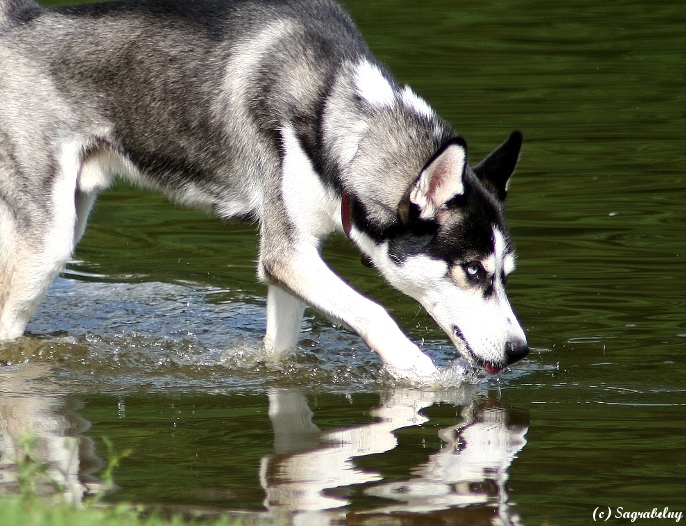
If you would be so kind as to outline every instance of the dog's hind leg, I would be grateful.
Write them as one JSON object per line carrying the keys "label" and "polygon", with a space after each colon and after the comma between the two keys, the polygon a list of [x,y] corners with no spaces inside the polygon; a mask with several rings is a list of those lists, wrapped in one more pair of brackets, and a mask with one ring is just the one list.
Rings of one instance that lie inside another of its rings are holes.
{"label": "dog's hind leg", "polygon": [[[74,217],[60,217],[60,223],[49,223],[53,219],[39,216],[30,218],[22,218],[21,224],[7,225],[7,217],[3,218],[5,224],[3,228],[2,253],[0,257],[0,341],[15,339],[22,335],[31,315],[70,255],[74,244]],[[72,232],[67,232],[70,227]]]}
{"label": "dog's hind leg", "polygon": [[[0,341],[11,340],[22,335],[31,316],[52,282],[69,258],[83,229],[79,221],[79,215],[84,220],[95,196],[81,195],[76,186],[80,170],[80,149],[76,144],[65,148],[56,166],[58,167],[53,177],[44,177],[41,182],[48,188],[42,188],[30,199],[23,195],[27,188],[7,192],[0,204]],[[14,180],[21,180],[23,174],[13,173]]]}
{"label": "dog's hind leg", "polygon": [[268,288],[267,305],[267,328],[264,340],[266,349],[277,357],[282,356],[285,352],[294,348],[297,344],[304,308],[304,304],[300,299],[277,286],[271,284]]}
{"label": "dog's hind leg", "polygon": [[3,257],[0,263],[0,342],[14,339],[22,335],[31,316],[50,284],[61,267],[61,263],[49,261],[36,251],[38,244],[31,242],[11,240],[3,240]]}

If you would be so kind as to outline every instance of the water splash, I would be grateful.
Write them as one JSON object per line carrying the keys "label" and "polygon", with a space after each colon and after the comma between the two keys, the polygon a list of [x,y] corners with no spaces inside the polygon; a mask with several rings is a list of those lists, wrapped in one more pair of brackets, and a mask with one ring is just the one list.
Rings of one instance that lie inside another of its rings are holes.
{"label": "water splash", "polygon": [[238,391],[290,386],[329,391],[358,391],[402,385],[424,388],[446,388],[488,381],[488,375],[461,358],[456,359],[453,347],[441,341],[424,341],[423,348],[435,361],[440,372],[432,376],[398,379],[354,333],[337,327],[315,315],[306,316],[298,351],[277,362],[265,351],[261,341],[265,325],[264,302],[261,298],[247,298],[238,292],[187,284],[85,281],[60,278],[56,283],[29,326],[30,335],[0,348],[0,361],[5,364],[29,362],[50,364],[60,381],[80,391],[160,390],[171,389],[183,390]]}

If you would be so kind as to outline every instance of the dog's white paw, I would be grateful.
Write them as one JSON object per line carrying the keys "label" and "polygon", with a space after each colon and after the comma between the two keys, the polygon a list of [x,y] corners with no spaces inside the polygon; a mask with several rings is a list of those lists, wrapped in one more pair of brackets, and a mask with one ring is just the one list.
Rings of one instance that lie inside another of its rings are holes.
{"label": "dog's white paw", "polygon": [[393,377],[397,379],[424,380],[437,376],[439,372],[431,359],[425,354],[420,351],[416,346],[412,345],[412,349],[401,354],[396,355],[392,361],[386,364],[386,368]]}

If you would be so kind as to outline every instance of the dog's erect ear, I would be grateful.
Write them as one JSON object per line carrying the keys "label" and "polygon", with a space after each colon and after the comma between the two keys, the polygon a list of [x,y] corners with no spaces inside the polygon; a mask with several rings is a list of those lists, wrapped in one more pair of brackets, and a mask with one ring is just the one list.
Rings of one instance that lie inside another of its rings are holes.
{"label": "dog's erect ear", "polygon": [[399,212],[401,218],[406,218],[407,214],[403,211],[403,204],[407,207],[411,202],[418,207],[420,219],[428,219],[435,218],[437,211],[449,201],[456,196],[463,194],[464,190],[464,175],[467,164],[467,151],[465,141],[459,137],[451,140],[438,151],[425,166],[409,190],[408,195],[409,202],[402,203]]}
{"label": "dog's erect ear", "polygon": [[502,202],[507,194],[508,183],[517,163],[522,144],[523,138],[522,132],[514,131],[505,142],[490,154],[477,166],[473,168],[474,172],[484,185],[498,197]]}

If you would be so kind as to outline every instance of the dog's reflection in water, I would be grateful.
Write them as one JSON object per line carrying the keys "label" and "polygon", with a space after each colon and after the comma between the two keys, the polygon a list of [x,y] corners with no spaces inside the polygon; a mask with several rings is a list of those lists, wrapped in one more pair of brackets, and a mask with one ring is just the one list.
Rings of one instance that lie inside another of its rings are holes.
{"label": "dog's reflection in water", "polygon": [[28,474],[22,472],[28,454],[37,468],[44,465],[45,471],[41,476],[36,475],[29,481],[33,486],[33,491],[41,495],[61,493],[66,501],[78,505],[85,495],[100,491],[100,482],[90,474],[103,467],[104,462],[96,456],[93,440],[82,435],[91,425],[77,415],[78,403],[69,397],[53,394],[49,389],[37,389],[36,382],[47,377],[51,367],[44,364],[26,363],[18,366],[3,366],[0,376],[0,491],[7,494],[16,494],[21,490],[22,480]]}
{"label": "dog's reflection in water", "polygon": [[[488,517],[485,522],[495,524],[518,524],[520,520],[509,502],[507,489],[508,469],[516,455],[526,444],[525,435],[529,426],[529,417],[507,409],[491,399],[476,398],[468,390],[446,392],[399,389],[387,394],[380,405],[371,412],[376,421],[365,425],[322,432],[312,423],[312,413],[304,396],[299,391],[275,389],[269,393],[269,414],[273,424],[275,439],[275,454],[262,458],[260,479],[266,493],[265,506],[275,513],[297,513],[299,523],[327,524],[339,514],[329,511],[351,504],[354,485],[364,485],[364,495],[379,497],[379,507],[366,513],[453,513],[469,506],[471,511],[480,510]],[[395,431],[412,426],[420,426],[430,420],[420,412],[439,402],[462,407],[462,419],[458,424],[437,430],[443,446],[417,465],[407,465],[411,476],[404,479],[386,480],[381,472],[356,466],[355,458],[389,452],[397,446]]]}
{"label": "dog's reflection in water", "polygon": [[[525,436],[529,426],[528,417],[501,406],[498,402],[475,395],[475,386],[466,388],[438,391],[399,388],[382,395],[381,404],[370,412],[373,421],[367,424],[321,432],[312,420],[313,415],[303,394],[295,389],[274,389],[269,392],[269,416],[273,425],[275,453],[262,457],[259,467],[260,482],[265,493],[264,505],[276,519],[284,514],[290,523],[323,525],[339,523],[344,513],[350,515],[356,495],[366,501],[364,509],[355,511],[357,524],[378,514],[431,514],[450,524],[517,524],[521,522],[509,499],[507,488],[508,470],[513,460],[526,443]],[[90,425],[74,413],[77,408],[71,397],[57,394],[63,390],[50,387],[50,367],[44,364],[27,363],[0,369],[0,490],[6,493],[19,492],[21,471],[18,462],[22,457],[27,430],[35,437],[36,444],[31,453],[37,462],[47,466],[46,476],[39,479],[36,491],[43,494],[61,493],[67,501],[79,504],[86,495],[101,491],[101,485],[91,474],[103,467],[104,462],[95,455],[93,441],[83,435]],[[357,465],[358,458],[391,452],[398,446],[397,431],[414,426],[424,426],[428,442],[436,443],[436,432],[442,444],[441,448],[427,448],[405,457],[398,452],[373,460],[375,466],[392,465],[395,475]],[[435,404],[449,404],[462,414],[455,424],[441,428],[433,427],[427,415]],[[379,504],[370,509],[369,500]]]}

